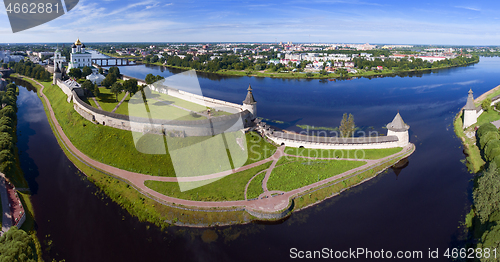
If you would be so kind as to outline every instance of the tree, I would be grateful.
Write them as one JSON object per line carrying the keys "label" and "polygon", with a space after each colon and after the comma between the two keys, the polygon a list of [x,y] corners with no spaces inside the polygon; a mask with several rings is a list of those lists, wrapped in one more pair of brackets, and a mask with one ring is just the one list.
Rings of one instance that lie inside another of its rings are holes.
{"label": "tree", "polygon": [[123,88],[122,84],[117,82],[115,83],[111,86],[111,91],[116,97],[116,101],[118,101],[118,95],[122,92]]}
{"label": "tree", "polygon": [[102,82],[101,84],[107,88],[111,87],[117,80],[117,76],[113,73],[108,73],[108,74]]}
{"label": "tree", "polygon": [[130,95],[131,96],[137,92],[138,90],[137,80],[135,79],[130,79],[125,81],[124,80],[123,86],[124,90],[128,91]]}
{"label": "tree", "polygon": [[103,74],[103,68],[101,67],[100,66],[98,70],[99,74]]}
{"label": "tree", "polygon": [[9,229],[0,239],[0,261],[25,261],[34,262],[38,260],[36,249],[33,239],[24,231],[14,226]]}
{"label": "tree", "polygon": [[88,94],[93,92],[94,90],[94,85],[90,80],[86,80],[82,85],[82,89],[83,88],[86,95],[88,95]]}
{"label": "tree", "polygon": [[71,68],[68,74],[69,75],[77,79],[81,78],[82,76],[82,71],[78,68]]}
{"label": "tree", "polygon": [[115,74],[116,77],[120,77],[120,71],[118,67],[114,66],[112,67],[110,67],[108,71],[108,74]]}
{"label": "tree", "polygon": [[347,115],[347,113],[344,113],[343,118],[341,121],[339,129],[340,130],[340,134],[343,138],[344,137],[354,136],[355,127],[354,118],[352,115],[352,114]]}
{"label": "tree", "polygon": [[474,205],[479,218],[482,223],[485,223],[489,218],[493,211],[500,209],[500,178],[499,174],[497,170],[497,165],[495,162],[491,162],[488,168],[478,180],[477,185],[473,192]]}
{"label": "tree", "polygon": [[148,74],[145,79],[145,80],[147,84],[151,84],[155,82],[155,76],[152,74]]}
{"label": "tree", "polygon": [[484,111],[489,111],[491,108],[491,102],[492,102],[490,98],[486,98],[488,99],[483,100],[481,104],[481,108],[482,107]]}
{"label": "tree", "polygon": [[160,80],[164,79],[165,78],[159,75],[158,74],[155,78],[155,82],[159,81]]}
{"label": "tree", "polygon": [[86,66],[84,67],[83,68],[82,73],[82,77],[86,78],[85,77],[92,74],[92,69],[90,67]]}
{"label": "tree", "polygon": [[95,97],[98,97],[100,95],[100,91],[97,84],[94,84],[93,93]]}

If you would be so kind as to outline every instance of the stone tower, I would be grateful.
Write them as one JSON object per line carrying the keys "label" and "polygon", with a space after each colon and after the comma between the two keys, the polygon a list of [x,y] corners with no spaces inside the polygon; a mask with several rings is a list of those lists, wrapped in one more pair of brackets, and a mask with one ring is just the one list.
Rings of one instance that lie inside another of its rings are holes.
{"label": "stone tower", "polygon": [[257,103],[254,98],[253,95],[251,86],[249,84],[247,95],[244,101],[243,100],[243,105],[242,109],[244,110],[248,110],[252,115],[252,120],[256,118],[257,114],[256,115],[257,111],[256,105]]}
{"label": "stone tower", "polygon": [[54,53],[54,73],[58,67],[61,71],[63,61],[61,53],[59,49],[56,49]]}
{"label": "stone tower", "polygon": [[476,108],[474,104],[473,92],[470,88],[468,95],[467,102],[464,108],[464,117],[463,128],[465,129],[470,126],[476,123],[477,121],[477,113]]}
{"label": "stone tower", "polygon": [[398,112],[397,114],[391,123],[387,124],[387,127],[388,131],[387,136],[394,136],[398,137],[398,146],[404,147],[405,146],[409,143],[409,136],[408,129],[410,128],[409,125],[405,124],[402,118]]}

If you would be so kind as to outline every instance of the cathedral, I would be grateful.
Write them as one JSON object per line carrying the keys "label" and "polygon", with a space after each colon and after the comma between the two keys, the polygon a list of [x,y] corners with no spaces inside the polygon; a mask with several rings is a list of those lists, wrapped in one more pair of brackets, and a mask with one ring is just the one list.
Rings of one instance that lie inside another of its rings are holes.
{"label": "cathedral", "polygon": [[71,58],[68,64],[68,71],[73,68],[82,68],[86,66],[91,67],[92,67],[91,57],[91,53],[85,51],[85,45],[81,43],[79,39],[72,45],[72,47]]}

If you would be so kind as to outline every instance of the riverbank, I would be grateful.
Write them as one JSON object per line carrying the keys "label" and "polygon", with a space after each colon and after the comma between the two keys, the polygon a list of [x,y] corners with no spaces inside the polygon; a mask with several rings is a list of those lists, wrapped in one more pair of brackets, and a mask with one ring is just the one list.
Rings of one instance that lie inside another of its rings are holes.
{"label": "riverbank", "polygon": [[[500,115],[495,111],[493,109],[488,112],[483,112],[478,119],[477,123],[468,128],[464,130],[463,127],[463,109],[462,107],[455,117],[453,123],[455,133],[457,137],[461,139],[464,149],[464,153],[466,156],[466,165],[470,172],[474,173],[478,173],[482,171],[486,163],[482,157],[481,152],[479,148],[476,144],[476,139],[474,127],[500,119]],[[477,97],[474,101],[476,106],[480,105],[482,101],[488,98],[490,99],[500,94],[500,85],[499,85]]]}
{"label": "riverbank", "polygon": [[[428,72],[434,70],[438,70],[471,65],[479,62],[479,57],[470,62],[463,65],[457,65],[428,68],[401,70],[384,69],[382,70],[358,70],[358,73],[351,73],[345,74],[333,73],[321,74],[317,72],[267,72],[264,70],[230,70],[222,69],[214,72],[205,70],[196,70],[197,72],[230,76],[242,76],[265,77],[273,78],[296,79],[335,79],[335,80],[365,77],[369,78],[374,77],[395,76],[421,72]],[[141,61],[136,64],[155,65],[184,70],[191,70],[194,68],[188,67],[183,67],[163,64],[159,62],[151,63],[145,63]]]}
{"label": "riverbank", "polygon": [[[1,137],[3,150],[1,156],[3,160],[0,166],[3,172],[1,181],[5,183],[5,193],[1,200],[5,203],[1,206],[10,213],[7,217],[2,209],[3,223],[3,229],[7,230],[6,226],[17,226],[21,225],[20,228],[27,233],[32,240],[36,250],[38,261],[42,261],[42,252],[40,243],[38,239],[35,224],[35,217],[30,198],[29,190],[27,190],[28,184],[24,176],[24,173],[20,165],[19,151],[17,145],[17,98],[19,91],[17,86],[9,88],[9,84],[3,98],[4,101],[0,113],[2,117],[2,121],[0,121]],[[8,146],[10,150],[5,149],[5,142],[11,143]],[[9,98],[9,93],[13,93],[13,98]],[[15,188],[22,188],[23,193]],[[12,202],[8,202],[9,198]],[[9,151],[13,152],[7,153]]]}

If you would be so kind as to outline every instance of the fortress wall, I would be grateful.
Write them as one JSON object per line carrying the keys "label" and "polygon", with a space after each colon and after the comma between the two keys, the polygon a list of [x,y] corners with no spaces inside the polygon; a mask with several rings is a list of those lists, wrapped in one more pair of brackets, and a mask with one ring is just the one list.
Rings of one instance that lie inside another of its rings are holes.
{"label": "fortress wall", "polygon": [[246,126],[251,115],[249,111],[240,112],[236,114],[208,119],[189,121],[151,119],[139,117],[131,117],[124,115],[109,112],[95,108],[87,104],[80,99],[73,90],[72,94],[75,111],[79,113],[84,118],[92,122],[124,130],[144,133],[163,134],[174,136],[209,136],[223,133],[224,132],[236,131],[233,126],[239,122],[241,123],[239,126]]}
{"label": "fortress wall", "polygon": [[243,111],[243,105],[233,103],[211,98],[206,97],[180,90],[172,88],[158,88],[152,85],[147,86],[152,90],[185,100],[190,102],[209,107],[232,113],[235,113]]}
{"label": "fortress wall", "polygon": [[372,142],[356,144],[352,144],[322,143],[308,142],[304,141],[292,140],[280,138],[270,135],[268,135],[268,138],[279,145],[281,145],[283,142],[285,146],[294,147],[298,148],[302,146],[302,147],[312,149],[340,149],[338,150],[345,149],[383,149],[388,148],[401,147],[397,141],[393,142],[384,142],[378,143]]}
{"label": "fortress wall", "polygon": [[172,88],[157,88],[152,85],[147,85],[145,81],[141,79],[135,78],[130,76],[122,75],[122,80],[136,79],[139,85],[146,85],[152,90],[172,96],[178,98],[198,104],[213,108],[218,108],[222,110],[225,108],[231,108],[227,112],[234,113],[245,111],[242,109],[242,105],[211,98],[206,97],[180,90]]}
{"label": "fortress wall", "polygon": [[57,84],[62,91],[68,96],[67,101],[68,102],[70,102],[72,98],[72,90],[62,81],[58,79],[57,80]]}
{"label": "fortress wall", "polygon": [[[404,146],[399,141],[396,136],[388,136],[383,138],[380,142],[372,141],[368,141],[364,143],[357,143],[325,142],[313,142],[291,139],[275,136],[271,132],[267,132],[266,134],[268,138],[274,142],[279,145],[283,144],[290,147],[301,147],[313,149],[378,149],[400,147]],[[397,139],[386,139],[388,138],[395,138]]]}
{"label": "fortress wall", "polygon": [[137,80],[138,85],[147,85],[145,81],[144,80],[129,76],[123,75],[122,76],[122,80],[126,80],[133,79]]}

